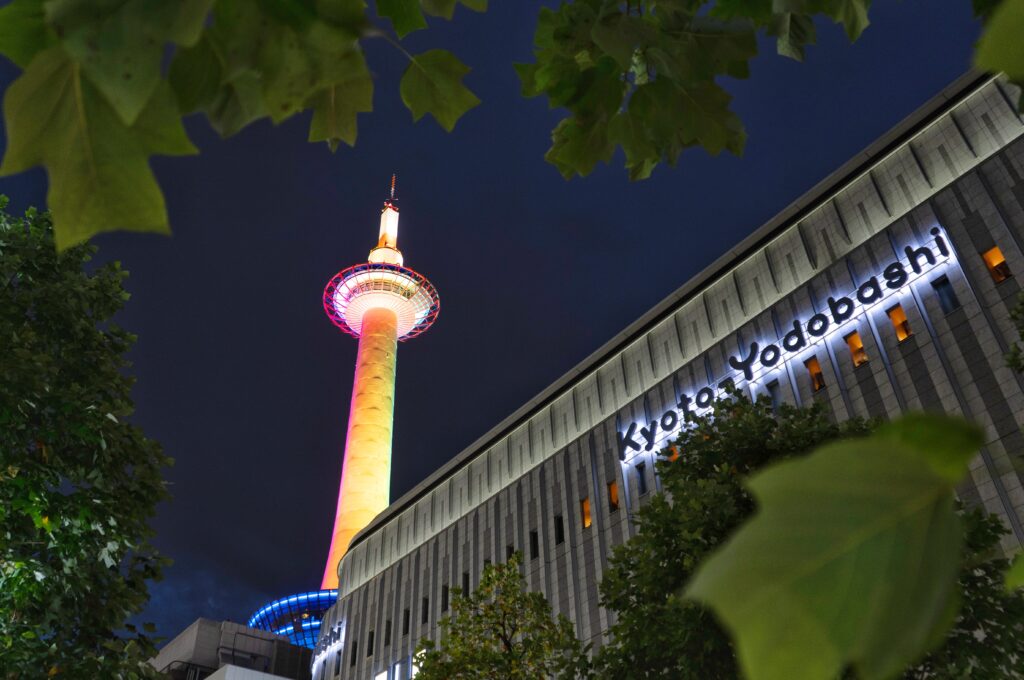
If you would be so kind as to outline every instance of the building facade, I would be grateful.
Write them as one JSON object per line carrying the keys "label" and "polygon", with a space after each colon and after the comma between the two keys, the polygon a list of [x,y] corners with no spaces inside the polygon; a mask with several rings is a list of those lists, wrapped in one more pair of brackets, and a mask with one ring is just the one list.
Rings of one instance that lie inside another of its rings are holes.
{"label": "building facade", "polygon": [[653,462],[661,446],[679,430],[684,410],[701,411],[729,381],[749,394],[799,404],[824,402],[838,420],[854,416],[892,418],[909,409],[962,414],[986,428],[986,443],[959,492],[964,501],[1001,515],[1010,531],[1004,546],[1010,550],[1024,540],[1024,476],[1015,464],[1024,454],[1024,379],[1005,366],[1004,355],[1018,337],[1010,319],[1024,267],[1024,125],[1014,105],[1019,94],[1002,80],[974,73],[964,76],[392,505],[355,537],[340,564],[339,599],[326,615],[312,665],[313,679],[405,680],[418,639],[436,636],[452,587],[475,588],[484,564],[521,550],[529,588],[544,593],[555,611],[567,615],[581,640],[600,646],[611,616],[598,605],[598,587],[612,549],[636,533],[630,516],[659,485]]}

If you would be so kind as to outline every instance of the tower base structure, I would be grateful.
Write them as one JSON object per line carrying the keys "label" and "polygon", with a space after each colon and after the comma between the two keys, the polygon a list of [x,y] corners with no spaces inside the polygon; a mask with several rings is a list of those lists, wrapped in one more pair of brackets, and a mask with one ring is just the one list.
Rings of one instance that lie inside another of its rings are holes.
{"label": "tower base structure", "polygon": [[292,644],[313,649],[317,641],[324,613],[334,604],[338,596],[338,591],[332,589],[301,593],[284,597],[266,604],[251,616],[247,623],[248,627],[270,632],[288,637]]}

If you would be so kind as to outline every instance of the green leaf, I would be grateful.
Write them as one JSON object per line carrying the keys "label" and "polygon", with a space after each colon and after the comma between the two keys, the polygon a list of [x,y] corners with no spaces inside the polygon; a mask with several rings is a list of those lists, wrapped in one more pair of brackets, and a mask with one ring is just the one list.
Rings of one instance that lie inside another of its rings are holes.
{"label": "green leaf", "polygon": [[[925,462],[929,453],[911,448],[920,436],[895,437],[891,434],[837,443],[822,448],[804,459],[779,464],[750,479],[749,486],[759,502],[759,512],[701,567],[685,593],[711,607],[733,633],[742,667],[750,680],[806,680],[835,678],[849,664],[865,679],[892,677],[927,651],[952,622],[962,531],[954,509],[953,488],[956,481]],[[975,449],[964,446],[959,455],[969,459]],[[946,451],[936,454],[940,461],[953,457]]]}
{"label": "green leaf", "polygon": [[628,16],[617,11],[601,17],[594,24],[591,30],[591,36],[595,44],[608,54],[613,57],[623,70],[628,70],[632,64],[634,53],[657,41],[657,32],[654,26],[643,17]]}
{"label": "green leaf", "polygon": [[805,54],[805,46],[816,43],[816,31],[812,18],[806,15],[789,12],[784,12],[773,16],[768,29],[768,34],[776,37],[777,54],[791,58],[798,61],[803,61]]}
{"label": "green leaf", "polygon": [[822,12],[844,27],[848,38],[853,43],[869,25],[868,10],[872,0],[813,0],[807,4],[810,12],[818,11]]}
{"label": "green leaf", "polygon": [[480,103],[479,99],[460,82],[470,69],[448,51],[435,49],[412,57],[400,83],[400,93],[403,101],[412,114],[415,122],[428,113],[449,133],[463,114]]}
{"label": "green leaf", "polygon": [[[314,95],[335,84],[349,81],[365,70],[356,40],[357,36],[350,27],[317,18],[300,21],[290,14],[283,17],[262,10],[264,4],[235,0],[221,0],[216,5],[215,20],[206,35],[212,55],[204,53],[190,56],[204,63],[216,58],[220,75],[220,90],[210,99],[207,90],[180,82],[189,76],[183,65],[181,77],[175,77],[176,89],[185,101],[199,101],[216,129],[224,136],[233,134],[255,119],[269,115],[274,122],[280,122],[306,107]],[[341,15],[347,10],[343,7],[337,10]]]}
{"label": "green leaf", "polygon": [[986,25],[975,55],[975,63],[978,68],[993,72],[1004,72],[1013,80],[1024,80],[1024,23],[1024,0],[1005,0],[995,9]]}
{"label": "green leaf", "polygon": [[1007,590],[1013,590],[1024,587],[1024,553],[1018,555],[1011,566],[1008,570],[1005,577],[1005,583]]}
{"label": "green leaf", "polygon": [[603,123],[584,124],[574,118],[566,118],[561,121],[552,134],[553,143],[544,158],[556,167],[565,179],[569,179],[575,174],[585,176],[592,172],[598,162],[608,162],[611,158],[614,148],[608,136],[608,125]]}
{"label": "green leaf", "polygon": [[69,56],[80,65],[85,75],[103,95],[125,123],[131,125],[146,105],[161,79],[161,65],[164,55],[164,45],[169,41],[188,46],[196,42],[214,0],[180,0],[176,2],[157,0],[52,0],[46,4],[47,20],[62,38],[62,43]]}
{"label": "green leaf", "polygon": [[[456,0],[421,0],[423,11],[431,16],[435,16],[450,20],[453,16],[456,4]],[[482,12],[487,10],[487,0],[457,0],[464,6],[473,11]]]}
{"label": "green leaf", "polygon": [[616,115],[609,124],[609,137],[622,148],[626,155],[626,164],[630,179],[634,181],[648,178],[661,158],[661,154],[649,138],[647,134],[647,129],[643,121],[627,110]]}
{"label": "green leaf", "polygon": [[423,11],[432,16],[442,17],[447,20],[451,20],[457,0],[421,0]]}
{"label": "green leaf", "polygon": [[220,92],[222,72],[220,62],[208,39],[204,37],[195,45],[189,48],[178,49],[168,71],[168,80],[175,93],[181,112],[188,113],[212,107]]}
{"label": "green leaf", "polygon": [[44,6],[42,0],[16,0],[0,9],[0,52],[21,68],[25,68],[36,53],[54,44],[54,39],[48,30],[45,21]]}
{"label": "green leaf", "polygon": [[40,164],[46,167],[50,179],[48,202],[53,214],[57,247],[62,250],[85,240],[97,233],[120,229],[167,233],[168,227],[163,198],[147,160],[150,154],[183,155],[195,152],[182,127],[172,93],[166,84],[160,84],[133,126],[127,126],[61,48],[55,47],[39,54],[19,78],[8,88],[3,104],[9,139],[0,174],[16,173]]}
{"label": "green leaf", "polygon": [[225,137],[235,134],[251,122],[268,115],[263,96],[263,84],[258,72],[250,69],[237,72],[230,78],[224,81],[212,104],[205,109],[211,124],[218,133]]}
{"label": "green leaf", "polygon": [[353,51],[350,57],[354,62],[350,69],[351,77],[347,80],[336,83],[316,94],[310,104],[314,112],[308,136],[309,142],[326,141],[333,152],[341,140],[354,147],[357,135],[357,113],[372,111],[373,83],[361,53]]}
{"label": "green leaf", "polygon": [[911,452],[922,457],[935,473],[955,482],[963,478],[967,471],[967,465],[984,443],[984,433],[977,426],[960,419],[943,417],[922,413],[911,413],[902,417],[897,421],[884,424],[875,432],[877,437],[906,445]]}
{"label": "green leaf", "polygon": [[390,19],[395,30],[399,37],[403,37],[409,33],[427,27],[427,23],[421,10],[419,0],[378,0],[377,5],[378,15]]}

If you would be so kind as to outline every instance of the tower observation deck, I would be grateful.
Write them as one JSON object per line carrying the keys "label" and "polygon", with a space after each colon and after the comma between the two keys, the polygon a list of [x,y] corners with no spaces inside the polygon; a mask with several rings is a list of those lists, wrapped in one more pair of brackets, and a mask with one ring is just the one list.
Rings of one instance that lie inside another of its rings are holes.
{"label": "tower observation deck", "polygon": [[391,197],[384,202],[377,245],[370,251],[367,262],[344,269],[329,280],[323,295],[324,308],[330,320],[342,330],[359,339],[339,494],[330,549],[321,588],[337,589],[338,580],[337,567],[353,536],[389,505],[397,343],[414,337],[429,329],[441,309],[437,291],[425,277],[404,266],[404,257],[397,245],[399,212],[394,196],[394,180],[392,176]]}

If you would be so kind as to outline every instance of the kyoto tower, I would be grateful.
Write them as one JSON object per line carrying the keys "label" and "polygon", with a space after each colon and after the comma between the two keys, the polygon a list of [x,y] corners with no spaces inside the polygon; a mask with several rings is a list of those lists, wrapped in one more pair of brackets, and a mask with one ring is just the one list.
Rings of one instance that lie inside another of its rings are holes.
{"label": "kyoto tower", "polygon": [[390,198],[383,204],[377,245],[369,252],[368,261],[343,270],[330,279],[323,293],[324,308],[330,320],[342,330],[359,339],[339,494],[331,544],[321,588],[325,590],[338,588],[338,563],[347,550],[352,537],[389,505],[392,438],[396,369],[397,342],[413,338],[427,330],[439,314],[440,302],[436,290],[426,278],[404,265],[404,258],[397,245],[399,212],[394,195],[396,179],[392,176]]}

